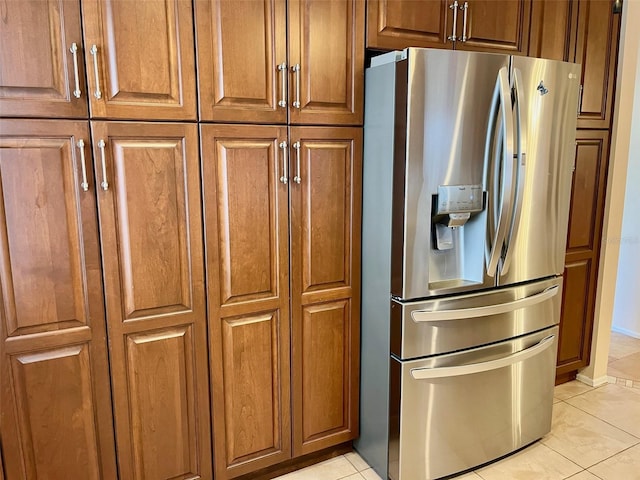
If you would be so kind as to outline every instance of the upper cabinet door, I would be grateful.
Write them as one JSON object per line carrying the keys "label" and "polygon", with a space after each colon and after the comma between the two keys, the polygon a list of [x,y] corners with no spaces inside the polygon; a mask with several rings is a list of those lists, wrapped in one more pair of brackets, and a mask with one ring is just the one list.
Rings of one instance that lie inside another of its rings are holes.
{"label": "upper cabinet door", "polygon": [[364,28],[365,2],[361,0],[289,0],[289,86],[290,124],[303,124],[361,125],[363,121],[364,85]]}
{"label": "upper cabinet door", "polygon": [[83,54],[79,0],[11,0],[0,5],[0,116],[41,117],[87,117],[87,112]]}
{"label": "upper cabinet door", "polygon": [[533,0],[532,7],[530,37],[528,56],[563,61],[568,61],[569,49],[570,27],[573,17],[572,0]]}
{"label": "upper cabinet door", "polygon": [[87,63],[91,112],[92,117],[126,119],[196,119],[196,97],[192,7],[191,2],[183,0],[152,0],[136,1],[114,0],[83,0],[83,11],[85,42],[85,59]]}
{"label": "upper cabinet door", "polygon": [[601,128],[606,129],[610,127],[618,49],[618,40],[621,15],[613,13],[613,2],[609,0],[579,0],[577,4],[578,10],[574,62],[582,65],[582,76],[581,83],[583,87],[579,109],[578,128]]}
{"label": "upper cabinet door", "polygon": [[526,54],[528,50],[531,12],[531,0],[474,0],[462,1],[458,0],[459,8],[457,23],[458,36],[455,47],[456,49],[465,50],[495,52],[502,52],[512,54]]}
{"label": "upper cabinet door", "polygon": [[205,299],[197,128],[195,124],[93,122],[92,127],[101,237],[113,390],[114,418],[120,479],[165,479],[188,478],[211,479],[211,460]]}
{"label": "upper cabinet door", "polygon": [[68,121],[0,120],[0,405],[0,435],[7,479],[46,479],[80,478],[89,480],[114,479],[116,471],[102,281],[98,241],[94,182],[84,174],[90,166],[90,149],[87,122]]}
{"label": "upper cabinet door", "polygon": [[200,115],[202,120],[229,122],[253,122],[283,124],[287,122],[287,108],[286,5],[284,0],[196,0],[195,4],[200,104]]}
{"label": "upper cabinet door", "polygon": [[368,0],[367,5],[367,36],[366,43],[368,48],[392,50],[410,47],[453,48],[453,42],[448,38],[453,35],[454,0]]}

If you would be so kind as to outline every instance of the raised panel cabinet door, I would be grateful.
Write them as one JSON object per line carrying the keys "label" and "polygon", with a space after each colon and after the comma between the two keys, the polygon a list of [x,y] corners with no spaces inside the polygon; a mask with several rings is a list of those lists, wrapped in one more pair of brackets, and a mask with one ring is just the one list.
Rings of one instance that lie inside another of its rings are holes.
{"label": "raised panel cabinet door", "polygon": [[87,94],[85,80],[79,0],[10,0],[2,2],[0,10],[0,117],[67,117],[78,118],[87,117]]}
{"label": "raised panel cabinet door", "polygon": [[579,105],[578,128],[610,128],[616,73],[621,15],[613,13],[613,0],[577,0],[577,24],[574,62],[582,65],[582,76],[581,80],[582,90]]}
{"label": "raised panel cabinet door", "polygon": [[112,479],[116,477],[116,466],[105,325],[104,301],[101,275],[94,181],[83,174],[92,159],[87,121],[0,120],[0,386],[2,455],[7,479],[63,478]]}
{"label": "raised panel cabinet door", "polygon": [[576,8],[574,0],[533,0],[532,5],[530,38],[528,56],[563,61],[568,61],[569,55],[571,26]]}
{"label": "raised panel cabinet door", "polygon": [[289,122],[294,124],[361,125],[363,121],[364,83],[364,58],[365,2],[361,0],[289,0]]}
{"label": "raised panel cabinet door", "polygon": [[285,127],[261,126],[201,125],[201,137],[205,224],[210,358],[215,468],[216,479],[232,478],[281,462],[291,457],[290,404],[288,198],[288,186],[285,182],[287,155]]}
{"label": "raised panel cabinet door", "polygon": [[454,0],[367,0],[367,33],[366,44],[367,48],[386,50],[403,49],[408,47],[453,48],[453,42],[449,37],[454,36],[453,25],[453,18],[455,14],[459,14],[453,7]]}
{"label": "raised panel cabinet door", "polygon": [[141,479],[212,478],[209,417],[205,296],[197,125],[187,124],[92,122],[92,128],[105,287],[119,477]]}
{"label": "raised panel cabinet door", "polygon": [[462,1],[458,0],[460,10],[457,23],[458,38],[454,49],[526,55],[528,48],[531,13],[531,0],[474,0]]}
{"label": "raised panel cabinet door", "polygon": [[609,144],[609,131],[578,130],[576,144],[576,157],[572,188],[567,246],[565,261],[565,283],[561,316],[557,375],[575,371],[588,365],[590,358],[591,338],[594,318],[598,268],[604,213],[606,179],[608,168]]}
{"label": "raised panel cabinet door", "polygon": [[196,120],[196,84],[192,2],[188,0],[82,0],[87,72],[91,113],[92,118],[170,120]]}
{"label": "raised panel cabinet door", "polygon": [[286,85],[288,73],[286,43],[286,0],[195,0],[200,119],[227,122],[250,122],[285,124],[287,120],[287,98]]}
{"label": "raised panel cabinet door", "polygon": [[292,157],[292,175],[300,181],[291,183],[291,264],[293,427],[294,455],[302,455],[351,440],[358,435],[360,298],[360,258],[362,129],[341,127],[291,127]]}

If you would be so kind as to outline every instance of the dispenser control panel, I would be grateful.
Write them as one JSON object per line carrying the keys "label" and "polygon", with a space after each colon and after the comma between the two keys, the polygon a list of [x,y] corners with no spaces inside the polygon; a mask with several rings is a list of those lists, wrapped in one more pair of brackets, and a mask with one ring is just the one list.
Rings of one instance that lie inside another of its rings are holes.
{"label": "dispenser control panel", "polygon": [[458,185],[442,186],[438,186],[436,215],[478,212],[483,211],[483,196],[482,185]]}

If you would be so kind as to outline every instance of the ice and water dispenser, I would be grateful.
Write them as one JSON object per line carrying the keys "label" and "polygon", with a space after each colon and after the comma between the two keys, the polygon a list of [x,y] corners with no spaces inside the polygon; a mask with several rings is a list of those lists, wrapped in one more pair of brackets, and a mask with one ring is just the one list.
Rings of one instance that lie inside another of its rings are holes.
{"label": "ice and water dispenser", "polygon": [[482,185],[451,185],[447,186],[439,185],[438,192],[434,197],[433,219],[434,239],[434,243],[437,250],[448,250],[453,248],[453,231],[458,228],[464,226],[474,213],[482,212],[484,200],[483,197]]}

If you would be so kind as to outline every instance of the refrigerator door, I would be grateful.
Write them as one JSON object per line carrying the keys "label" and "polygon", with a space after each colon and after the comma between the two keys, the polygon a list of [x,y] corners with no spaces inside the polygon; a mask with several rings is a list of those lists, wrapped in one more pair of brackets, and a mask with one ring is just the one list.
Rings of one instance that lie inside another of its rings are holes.
{"label": "refrigerator door", "polygon": [[575,162],[575,141],[580,72],[580,65],[554,61],[513,56],[511,74],[514,120],[516,135],[515,179],[513,193],[513,212],[508,232],[505,238],[499,270],[498,285],[507,285],[563,273],[573,169]]}
{"label": "refrigerator door", "polygon": [[554,382],[558,326],[523,337],[467,351],[407,362],[391,358],[391,384],[400,387],[392,391],[390,402],[390,431],[389,476],[390,480],[426,480],[439,478],[472,468],[511,452],[540,438],[550,432]]}
{"label": "refrigerator door", "polygon": [[[394,153],[393,225],[392,240],[392,295],[405,299],[418,298],[493,287],[497,280],[487,274],[485,264],[485,239],[487,235],[486,186],[484,182],[485,149],[490,112],[496,107],[492,102],[497,85],[500,98],[506,98],[500,105],[509,103],[509,56],[484,53],[411,48],[405,51],[406,60],[398,62],[396,69],[396,97]],[[498,122],[508,128],[512,121],[511,117],[503,115]]]}
{"label": "refrigerator door", "polygon": [[544,281],[478,293],[468,294],[418,302],[391,302],[391,353],[401,359],[411,359],[467,349],[480,345],[493,343],[520,336],[556,325],[559,321],[562,293],[562,276]]}

